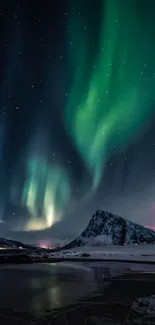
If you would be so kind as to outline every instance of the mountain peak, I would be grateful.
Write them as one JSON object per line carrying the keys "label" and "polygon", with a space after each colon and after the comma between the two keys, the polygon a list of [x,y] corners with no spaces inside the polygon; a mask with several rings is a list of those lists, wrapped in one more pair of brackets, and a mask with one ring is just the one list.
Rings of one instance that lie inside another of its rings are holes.
{"label": "mountain peak", "polygon": [[105,245],[109,244],[114,245],[127,245],[131,244],[150,243],[155,242],[155,233],[154,231],[137,224],[131,221],[126,220],[119,216],[113,214],[107,211],[96,210],[87,226],[81,234],[81,235],[74,240],[69,244],[64,247],[67,248],[72,248],[77,246],[81,246],[87,244],[94,244],[98,242],[101,245]]}

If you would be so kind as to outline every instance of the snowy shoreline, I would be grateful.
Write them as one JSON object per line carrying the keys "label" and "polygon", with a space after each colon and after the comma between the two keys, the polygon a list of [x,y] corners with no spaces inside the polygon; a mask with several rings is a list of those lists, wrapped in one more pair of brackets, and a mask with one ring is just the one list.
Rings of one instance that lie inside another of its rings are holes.
{"label": "snowy shoreline", "polygon": [[[41,254],[40,258],[44,258],[44,261],[55,262],[65,261],[84,262],[92,261],[93,262],[118,262],[129,263],[146,264],[150,264],[155,265],[155,244],[140,244],[142,245],[119,246],[113,246],[115,245],[107,246],[83,246],[72,249],[63,250],[53,253],[55,252]],[[32,258],[37,258],[36,252],[31,254]]]}

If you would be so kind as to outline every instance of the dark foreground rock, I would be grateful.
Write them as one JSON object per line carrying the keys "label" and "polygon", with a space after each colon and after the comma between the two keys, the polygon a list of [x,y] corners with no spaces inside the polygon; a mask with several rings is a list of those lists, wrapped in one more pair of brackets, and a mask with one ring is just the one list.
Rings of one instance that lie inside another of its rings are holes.
{"label": "dark foreground rock", "polygon": [[137,299],[133,304],[131,308],[130,312],[125,323],[125,325],[138,325],[136,324],[145,325],[155,325],[155,295],[150,295],[152,296]]}

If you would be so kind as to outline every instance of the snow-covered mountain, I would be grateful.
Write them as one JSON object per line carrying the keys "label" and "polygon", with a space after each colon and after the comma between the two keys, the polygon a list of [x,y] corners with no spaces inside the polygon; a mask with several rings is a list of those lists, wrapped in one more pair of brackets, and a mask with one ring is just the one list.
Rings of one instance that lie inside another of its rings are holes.
{"label": "snow-covered mountain", "polygon": [[70,248],[86,245],[108,245],[106,244],[115,245],[127,245],[131,244],[150,243],[155,243],[155,231],[149,229],[130,221],[126,220],[121,217],[108,212],[107,211],[97,210],[95,214],[92,217],[88,225],[85,230],[81,234],[81,235],[71,242],[64,247],[65,249]]}

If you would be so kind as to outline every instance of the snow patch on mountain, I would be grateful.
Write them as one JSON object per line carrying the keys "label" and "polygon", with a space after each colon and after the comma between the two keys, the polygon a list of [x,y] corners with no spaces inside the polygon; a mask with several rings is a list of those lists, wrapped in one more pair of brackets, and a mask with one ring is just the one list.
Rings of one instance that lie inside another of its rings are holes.
{"label": "snow patch on mountain", "polygon": [[127,245],[145,243],[155,243],[155,232],[152,230],[143,226],[127,220],[121,217],[108,212],[107,211],[97,210],[95,214],[92,217],[86,229],[82,232],[80,236],[64,247],[65,249],[70,248],[86,245]]}

